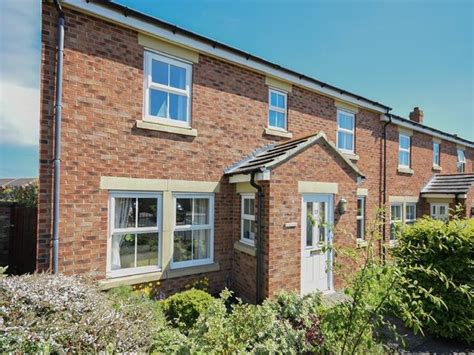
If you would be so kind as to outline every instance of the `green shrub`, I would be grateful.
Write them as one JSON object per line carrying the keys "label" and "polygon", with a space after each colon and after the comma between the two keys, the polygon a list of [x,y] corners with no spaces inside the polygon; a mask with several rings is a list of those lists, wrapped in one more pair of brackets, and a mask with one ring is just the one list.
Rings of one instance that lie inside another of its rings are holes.
{"label": "green shrub", "polygon": [[[418,221],[413,225],[404,229],[398,239],[398,246],[393,249],[393,255],[399,268],[404,272],[404,276],[408,281],[405,288],[406,296],[412,299],[413,304],[419,303],[429,315],[424,323],[425,327],[432,333],[440,337],[461,339],[470,343],[474,343],[474,307],[473,303],[474,291],[474,219],[466,220],[455,218],[447,223],[427,218]],[[435,297],[426,297],[427,292]]]}
{"label": "green shrub", "polygon": [[186,332],[196,321],[201,313],[207,309],[214,299],[211,295],[204,291],[196,289],[190,289],[173,295],[162,302],[163,310],[167,318],[173,325],[178,327],[181,331]]}

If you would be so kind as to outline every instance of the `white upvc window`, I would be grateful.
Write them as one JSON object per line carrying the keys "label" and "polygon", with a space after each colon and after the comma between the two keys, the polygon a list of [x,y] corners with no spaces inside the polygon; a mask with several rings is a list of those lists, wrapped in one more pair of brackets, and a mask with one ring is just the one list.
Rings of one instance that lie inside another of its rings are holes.
{"label": "white upvc window", "polygon": [[357,239],[362,241],[365,240],[365,197],[363,196],[358,196],[357,199]]}
{"label": "white upvc window", "polygon": [[466,163],[465,154],[464,150],[458,148],[457,151],[457,172],[462,173],[466,172],[465,171],[465,167]]}
{"label": "white upvc window", "polygon": [[109,197],[109,226],[107,275],[111,277],[122,276],[157,271],[161,269],[161,231],[162,197],[160,193],[133,192],[112,192]]}
{"label": "white upvc window", "polygon": [[339,109],[337,111],[337,121],[338,127],[336,141],[336,145],[339,150],[349,153],[354,154],[354,143],[355,121],[355,114],[351,112]]}
{"label": "white upvc window", "polygon": [[436,142],[433,142],[433,166],[438,167],[440,167],[440,144]]}
{"label": "white upvc window", "polygon": [[191,194],[173,194],[174,208],[174,227],[172,268],[184,267],[208,264],[213,263],[214,243],[214,194]]}
{"label": "white upvc window", "polygon": [[173,125],[189,127],[191,124],[190,110],[191,104],[192,68],[192,64],[167,56],[145,51],[145,73],[144,78],[145,94],[144,117],[146,120]]}
{"label": "white upvc window", "polygon": [[406,203],[405,206],[405,216],[404,223],[407,224],[411,224],[415,223],[416,219],[416,204],[414,203]]}
{"label": "white upvc window", "polygon": [[449,217],[449,204],[447,203],[434,203],[430,204],[431,217],[434,219],[446,221]]}
{"label": "white upvc window", "polygon": [[249,245],[254,246],[255,242],[255,229],[256,231],[255,222],[255,194],[242,194],[241,197],[241,242]]}
{"label": "white upvc window", "polygon": [[268,124],[269,128],[287,131],[287,93],[277,89],[269,88],[269,105]]}
{"label": "white upvc window", "polygon": [[402,167],[406,168],[410,168],[411,142],[411,137],[408,135],[401,133],[399,133],[399,166]]}
{"label": "white upvc window", "polygon": [[403,221],[402,216],[403,204],[399,203],[401,204],[392,204],[390,207],[390,241],[395,241],[397,229],[402,225]]}

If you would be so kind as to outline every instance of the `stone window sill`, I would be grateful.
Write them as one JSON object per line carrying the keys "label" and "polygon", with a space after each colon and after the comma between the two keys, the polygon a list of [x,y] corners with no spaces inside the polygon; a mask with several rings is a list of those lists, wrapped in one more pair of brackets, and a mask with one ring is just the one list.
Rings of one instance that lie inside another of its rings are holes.
{"label": "stone window sill", "polygon": [[286,138],[292,138],[293,136],[293,134],[292,133],[287,131],[270,128],[265,128],[264,130],[264,134],[274,136]]}
{"label": "stone window sill", "polygon": [[397,170],[400,173],[413,175],[414,171],[413,169],[405,167],[401,167],[399,166]]}
{"label": "stone window sill", "polygon": [[368,246],[368,242],[365,240],[361,239],[357,239],[357,248],[366,248]]}
{"label": "stone window sill", "polygon": [[442,167],[437,165],[433,165],[432,168],[433,171],[442,171]]}
{"label": "stone window sill", "polygon": [[105,279],[98,282],[101,289],[106,290],[123,285],[132,285],[179,277],[191,275],[216,271],[220,270],[220,267],[218,263],[212,263],[210,264],[202,265],[162,271],[119,277]]}
{"label": "stone window sill", "polygon": [[348,159],[354,161],[358,161],[360,159],[359,155],[355,154],[348,153],[342,152],[343,155]]}
{"label": "stone window sill", "polygon": [[252,256],[255,256],[256,254],[256,249],[255,247],[242,242],[239,240],[234,243],[234,249]]}
{"label": "stone window sill", "polygon": [[169,125],[164,124],[155,122],[151,122],[140,120],[136,120],[136,127],[141,129],[145,129],[157,131],[177,134],[195,137],[197,136],[197,130],[189,127],[185,127]]}

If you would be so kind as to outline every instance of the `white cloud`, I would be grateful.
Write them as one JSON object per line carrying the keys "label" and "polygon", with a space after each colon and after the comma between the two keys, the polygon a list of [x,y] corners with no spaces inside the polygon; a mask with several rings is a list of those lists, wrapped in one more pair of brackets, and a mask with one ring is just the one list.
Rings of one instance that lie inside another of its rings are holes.
{"label": "white cloud", "polygon": [[36,0],[1,0],[0,5],[0,142],[15,145],[38,145],[39,117],[39,83],[40,61],[40,15],[41,2]]}
{"label": "white cloud", "polygon": [[38,135],[39,129],[39,89],[26,87],[19,84],[7,82],[0,82],[0,143],[19,145],[38,145],[39,141]]}

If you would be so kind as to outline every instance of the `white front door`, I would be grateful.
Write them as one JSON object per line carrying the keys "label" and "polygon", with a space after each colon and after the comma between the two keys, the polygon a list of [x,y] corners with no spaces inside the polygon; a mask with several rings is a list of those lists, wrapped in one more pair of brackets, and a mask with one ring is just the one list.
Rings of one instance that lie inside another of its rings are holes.
{"label": "white front door", "polygon": [[331,244],[331,228],[333,224],[333,196],[329,194],[309,194],[303,196],[302,213],[301,264],[301,294],[305,294],[317,291],[326,291],[332,289],[332,252],[329,250],[323,251],[323,247]]}

